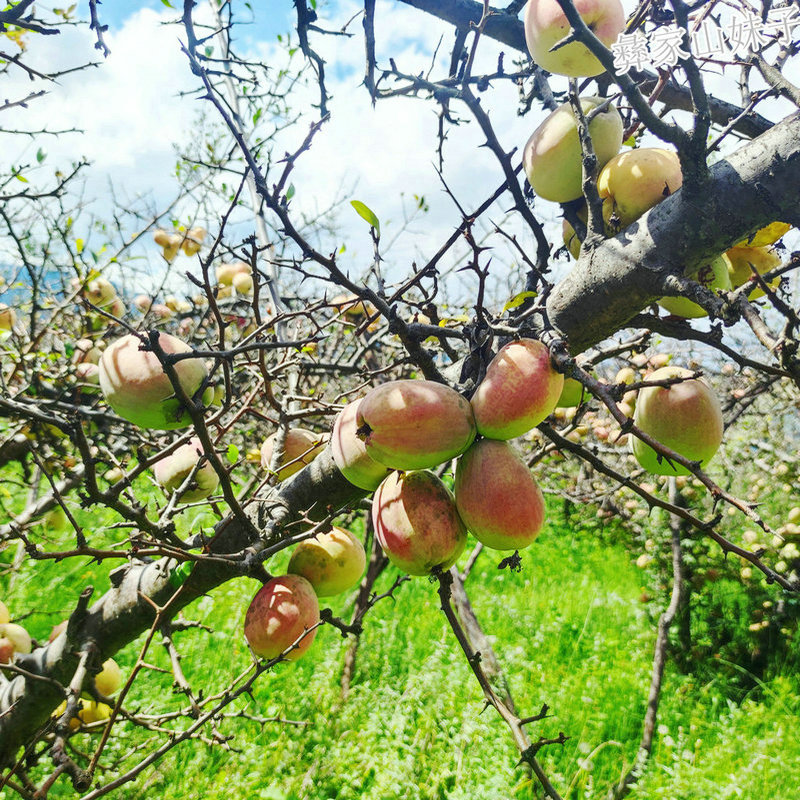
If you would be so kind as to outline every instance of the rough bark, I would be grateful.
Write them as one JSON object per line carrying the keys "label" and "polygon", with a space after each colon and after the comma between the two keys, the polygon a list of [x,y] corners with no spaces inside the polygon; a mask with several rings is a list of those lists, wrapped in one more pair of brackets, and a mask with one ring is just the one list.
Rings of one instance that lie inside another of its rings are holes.
{"label": "rough bark", "polygon": [[664,293],[665,279],[720,253],[760,228],[776,220],[797,223],[800,206],[800,113],[795,113],[712,167],[709,180],[700,196],[690,197],[681,190],[665,200],[614,238],[603,241],[593,250],[584,253],[570,273],[554,290],[548,299],[547,307],[549,319],[568,340],[574,356],[623,327],[636,314]]}
{"label": "rough bark", "polygon": [[[30,675],[19,675],[0,688],[0,767],[12,764],[19,749],[47,722],[52,711],[64,698],[63,686],[68,685],[79,661],[77,650],[88,641],[95,641],[99,664],[151,627],[155,616],[154,604],[161,607],[176,594],[176,588],[170,581],[170,573],[177,563],[171,558],[153,562],[136,564],[119,571],[119,581],[53,642],[17,659],[16,665]],[[366,493],[349,484],[337,469],[329,447],[308,467],[281,486],[276,495],[251,503],[246,512],[261,534],[260,544],[273,544],[298,529],[285,527],[307,514],[311,519],[322,519],[331,512],[356,502]],[[197,564],[170,605],[167,618],[171,618],[198,597],[241,573],[234,565],[210,560]],[[249,540],[245,526],[230,518],[220,523],[209,549],[212,554],[238,553],[259,543]]]}

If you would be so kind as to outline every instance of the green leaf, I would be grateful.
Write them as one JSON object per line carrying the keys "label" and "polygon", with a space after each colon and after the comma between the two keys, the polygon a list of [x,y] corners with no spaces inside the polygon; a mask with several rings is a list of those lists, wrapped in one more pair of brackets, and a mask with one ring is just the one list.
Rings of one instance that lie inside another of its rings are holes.
{"label": "green leaf", "polygon": [[81,238],[77,238],[75,241],[76,250],[78,254],[81,254],[84,248],[84,240]]}
{"label": "green leaf", "polygon": [[36,154],[36,158],[38,163],[42,163],[45,159],[46,157],[46,153],[43,149],[39,148]]}
{"label": "green leaf", "polygon": [[170,2],[168,1],[170,0],[161,0],[163,5],[171,9],[175,9],[174,8]]}
{"label": "green leaf", "polygon": [[182,585],[189,576],[193,566],[191,562],[187,561],[181,563],[172,570],[169,575],[169,580],[170,584],[177,588]]}
{"label": "green leaf", "polygon": [[295,192],[295,188],[293,184],[292,185],[291,183],[286,192],[286,197],[287,201],[291,199],[294,196]]}
{"label": "green leaf", "polygon": [[537,296],[537,292],[531,291],[523,291],[512,298],[503,306],[503,313],[511,309],[519,307],[527,300],[531,298],[535,298]]}
{"label": "green leaf", "polygon": [[380,235],[380,224],[378,219],[372,210],[361,201],[353,200],[351,204],[358,214],[373,227],[378,235]]}
{"label": "green leaf", "polygon": [[627,146],[634,147],[636,140],[635,138],[632,134],[628,139],[623,142],[623,146]]}
{"label": "green leaf", "polygon": [[263,112],[263,108],[259,108],[253,115],[252,120],[254,126],[257,124]]}
{"label": "green leaf", "polygon": [[28,179],[23,176],[20,174],[15,174],[15,178],[21,182],[26,183],[28,183]]}
{"label": "green leaf", "polygon": [[239,458],[239,450],[237,446],[233,444],[229,444],[226,455],[229,462],[233,464],[237,462]]}

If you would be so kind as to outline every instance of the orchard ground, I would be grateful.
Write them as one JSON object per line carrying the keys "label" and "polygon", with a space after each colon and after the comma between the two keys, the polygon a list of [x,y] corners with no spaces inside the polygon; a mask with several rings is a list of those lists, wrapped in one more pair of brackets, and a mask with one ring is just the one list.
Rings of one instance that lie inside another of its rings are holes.
{"label": "orchard ground", "polygon": [[[519,758],[498,717],[483,710],[483,697],[439,609],[435,584],[421,577],[402,584],[393,600],[380,601],[367,615],[350,692],[343,701],[340,684],[347,641],[331,626],[323,626],[304,660],[279,665],[256,683],[252,698],[229,707],[216,727],[231,736],[230,749],[195,744],[180,745],[119,795],[132,800],[242,797],[275,800],[503,799],[540,797],[516,763]],[[495,645],[522,714],[536,714],[546,702],[551,716],[529,727],[532,738],[569,736],[565,744],[546,747],[539,755],[545,767],[571,800],[601,798],[635,756],[649,683],[656,617],[666,602],[657,574],[638,568],[630,537],[617,522],[601,522],[583,510],[566,516],[563,506],[551,502],[546,530],[523,555],[522,571],[498,570],[499,554],[484,551],[467,581],[475,609]],[[668,664],[651,766],[630,796],[639,800],[723,800],[742,797],[763,800],[795,800],[800,777],[800,745],[795,734],[800,704],[800,648],[795,644],[781,663],[772,663],[761,678],[726,658],[726,650],[697,664],[689,675]],[[208,695],[225,688],[252,662],[242,634],[243,616],[258,583],[244,579],[229,582],[192,607],[186,615],[209,627],[175,634],[188,682]],[[87,583],[105,591],[111,565],[72,561],[69,565],[24,563],[4,588],[9,606],[18,614],[30,609],[24,623],[40,641],[70,608],[71,597]],[[168,656],[156,637],[145,659],[152,667],[134,686],[123,707],[142,714],[186,708],[186,697],[174,692]],[[702,593],[721,612],[700,623],[727,630],[727,639],[746,635],[752,603],[740,581],[722,576]],[[151,734],[120,721],[113,730],[103,782],[132,765]],[[127,678],[144,641],[144,636],[116,656]],[[350,598],[332,598],[331,609],[348,618]],[[375,588],[384,592],[399,573],[391,566]],[[102,527],[97,513],[76,509],[78,519]],[[72,796],[68,784],[57,781],[48,797]],[[88,733],[72,739],[77,748],[91,750]],[[187,717],[163,724],[178,730],[192,721]],[[277,575],[290,554],[284,550],[272,570]],[[14,547],[1,554],[4,568],[14,559]],[[665,528],[664,517],[654,514],[652,529]],[[293,722],[262,721],[272,716]],[[60,536],[51,530],[53,548]]]}

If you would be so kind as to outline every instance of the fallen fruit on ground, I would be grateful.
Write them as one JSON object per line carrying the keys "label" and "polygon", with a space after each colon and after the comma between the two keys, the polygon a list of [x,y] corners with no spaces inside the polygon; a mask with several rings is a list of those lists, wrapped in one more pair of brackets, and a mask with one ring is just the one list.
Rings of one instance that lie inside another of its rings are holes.
{"label": "fallen fruit on ground", "polygon": [[390,561],[401,570],[415,576],[429,575],[435,571],[446,570],[455,563],[466,545],[466,529],[457,511],[452,493],[434,473],[426,470],[392,473],[380,486],[373,497],[372,516],[376,537]]}
{"label": "fallen fruit on ground", "polygon": [[[120,416],[142,428],[162,430],[180,428],[191,424],[191,420],[177,397],[172,384],[156,355],[151,351],[141,349],[142,342],[137,336],[127,335],[116,341],[105,350],[100,360],[100,386],[107,403]],[[203,361],[198,358],[187,358],[173,364],[180,384],[190,398],[199,388],[207,374]],[[170,334],[160,333],[158,341],[165,354],[190,353],[193,348]]]}
{"label": "fallen fruit on ground", "polygon": [[543,527],[545,512],[543,496],[529,468],[508,443],[489,439],[477,441],[460,459],[457,466],[454,490],[456,505],[460,516],[469,531],[486,547],[499,550],[514,550],[526,547],[534,541]]}
{"label": "fallen fruit on ground", "polygon": [[[696,281],[706,288],[712,290],[729,290],[731,286],[729,271],[729,263],[726,256],[720,256],[710,261],[700,264],[685,273],[686,277]],[[684,297],[663,297],[658,301],[660,306],[673,315],[685,318],[701,318],[708,315],[705,309],[696,303]]]}
{"label": "fallen fruit on ground", "polygon": [[[570,102],[566,102],[553,111],[532,134],[523,150],[523,167],[530,185],[538,196],[554,202],[564,203],[582,197],[582,154],[575,115]],[[589,123],[589,130],[598,168],[603,166],[621,149],[623,134],[623,122],[614,104],[609,104],[606,109],[593,117]],[[605,101],[602,97],[590,96],[580,100],[584,115],[588,115]]]}
{"label": "fallen fruit on ground", "polygon": [[[681,378],[687,379],[666,387],[651,386],[639,390],[634,417],[634,424],[662,444],[691,461],[699,461],[703,468],[717,451],[722,440],[723,422],[721,407],[715,393],[703,380],[691,378],[693,372],[674,365],[657,370],[647,377],[648,382]],[[639,464],[651,473],[662,475],[689,475],[688,469],[657,455],[656,451],[636,436],[631,436],[631,449]]]}
{"label": "fallen fruit on ground", "polygon": [[[312,462],[325,446],[325,437],[312,431],[301,428],[292,428],[287,431],[284,442],[283,454],[278,465],[277,480],[282,481],[299,471]],[[264,469],[270,469],[277,432],[266,439],[261,448],[261,464]]]}
{"label": "fallen fruit on ground", "polygon": [[311,584],[302,576],[290,574],[274,578],[265,583],[253,598],[246,613],[244,625],[245,638],[255,654],[261,658],[272,659],[279,656],[297,641],[297,646],[285,655],[286,660],[294,661],[300,658],[310,647],[316,634],[316,626],[320,620],[318,599]]}
{"label": "fallen fruit on ground", "polygon": [[361,541],[349,531],[333,526],[330,531],[316,534],[313,538],[300,542],[294,549],[287,568],[287,573],[300,575],[308,580],[320,598],[339,594],[357,585],[366,567],[366,554]]}
{"label": "fallen fruit on ground", "polygon": [[[551,49],[570,33],[571,26],[557,0],[529,0],[524,19],[524,27],[527,46],[533,60],[538,66],[552,73],[574,77],[593,77],[603,72],[604,68],[600,62],[582,42],[572,42],[555,50]],[[625,13],[619,0],[573,0],[575,8],[586,24],[607,48],[615,41],[625,26]]]}
{"label": "fallen fruit on ground", "polygon": [[[180,495],[180,501],[186,503],[197,502],[213,494],[219,483],[219,478],[213,466],[208,459],[203,458],[203,447],[198,437],[193,437],[189,442],[179,447],[171,454],[157,462],[153,468],[155,480],[167,494],[180,487],[194,470],[192,485]],[[202,464],[196,469],[197,465],[202,459]]]}
{"label": "fallen fruit on ground", "polygon": [[364,443],[357,435],[357,413],[363,398],[360,398],[344,407],[337,417],[333,427],[331,442],[332,455],[337,466],[347,480],[357,487],[371,491],[377,488],[390,472],[389,468],[371,458]]}
{"label": "fallen fruit on ground", "polygon": [[381,385],[370,391],[363,399],[357,411],[357,434],[364,441],[367,452],[373,460],[393,469],[412,470],[433,467],[464,452],[476,436],[475,422],[470,402],[452,388],[442,384],[425,380],[398,380]]}
{"label": "fallen fruit on ground", "polygon": [[551,413],[555,407],[564,386],[564,376],[553,368],[547,347],[539,341],[531,339],[521,339],[509,343],[500,349],[487,368],[486,374],[473,395],[471,403],[478,432],[490,438],[507,440],[522,435],[537,425]]}

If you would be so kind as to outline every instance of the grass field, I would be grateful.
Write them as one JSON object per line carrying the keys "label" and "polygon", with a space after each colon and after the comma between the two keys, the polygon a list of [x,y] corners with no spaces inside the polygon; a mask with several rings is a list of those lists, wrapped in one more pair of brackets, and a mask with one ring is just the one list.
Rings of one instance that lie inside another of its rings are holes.
{"label": "grass field", "polygon": [[[393,600],[380,601],[367,616],[350,696],[343,703],[339,684],[347,642],[330,626],[322,627],[310,653],[298,664],[282,664],[259,679],[252,698],[236,700],[228,710],[256,717],[277,716],[301,723],[261,722],[239,717],[218,720],[218,731],[233,736],[226,747],[193,742],[179,745],[132,783],[110,796],[129,798],[258,798],[264,800],[429,800],[498,800],[541,797],[541,790],[527,780],[507,730],[493,710],[484,710],[481,692],[438,607],[437,586],[422,578],[402,584]],[[596,525],[569,523],[553,508],[548,529],[524,556],[522,572],[497,569],[497,556],[482,554],[466,585],[473,605],[500,658],[521,714],[534,714],[547,702],[551,716],[528,727],[531,737],[567,735],[567,743],[543,749],[539,758],[566,799],[603,798],[609,786],[628,768],[636,751],[649,681],[655,619],[663,601],[618,539],[598,535]],[[668,665],[653,756],[643,779],[630,796],[639,800],[797,800],[800,790],[800,740],[797,736],[800,678],[789,662],[766,681],[730,679],[742,673],[729,663],[684,675]],[[187,610],[212,630],[191,629],[175,636],[186,675],[195,692],[212,694],[225,688],[251,661],[241,633],[244,613],[257,583],[246,579],[230,582]],[[12,611],[32,610],[25,623],[39,639],[68,611],[77,589],[90,581],[102,592],[109,566],[23,565],[5,595]],[[165,735],[145,732],[120,722],[105,753],[101,784],[132,765]],[[185,697],[173,694],[171,674],[149,669],[136,683],[124,706],[143,713],[183,708]],[[149,664],[168,671],[169,660],[157,637],[146,657]],[[116,657],[126,671],[134,663],[142,638]],[[90,752],[97,735],[79,734],[72,739],[77,751]],[[70,786],[58,781],[49,798],[73,796]],[[383,574],[378,589],[388,588],[396,572]],[[348,617],[347,597],[332,607]],[[6,563],[13,557],[13,549],[1,554]],[[642,602],[645,589],[654,600]]]}

